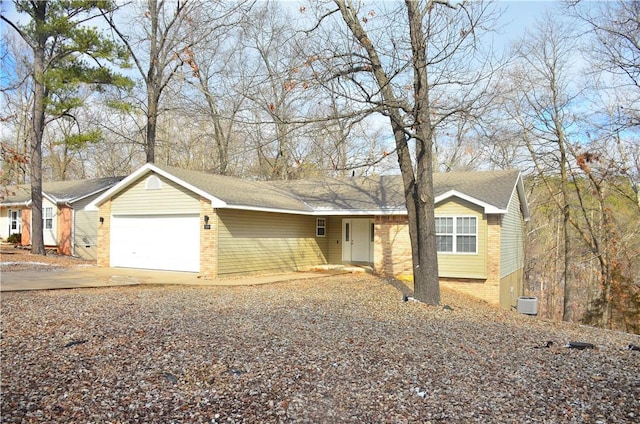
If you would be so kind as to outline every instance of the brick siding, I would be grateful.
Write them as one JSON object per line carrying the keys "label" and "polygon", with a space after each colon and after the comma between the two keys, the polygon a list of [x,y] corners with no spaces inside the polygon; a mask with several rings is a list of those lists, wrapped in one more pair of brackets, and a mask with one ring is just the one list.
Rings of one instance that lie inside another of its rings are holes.
{"label": "brick siding", "polygon": [[487,216],[487,276],[488,276],[486,284],[499,286],[500,282],[500,271],[501,249],[501,216],[499,215],[492,214]]}
{"label": "brick siding", "polygon": [[104,204],[100,206],[98,216],[104,219],[103,224],[98,221],[97,226],[98,243],[97,246],[97,266],[108,267],[110,266],[110,232],[111,210],[111,200],[107,200]]}
{"label": "brick siding", "polygon": [[499,285],[489,284],[482,280],[459,279],[445,278],[440,278],[439,280],[442,287],[450,288],[470,295],[476,298],[478,298],[492,305],[499,305],[500,301],[500,289]]}
{"label": "brick siding", "polygon": [[375,242],[374,243],[374,271],[378,274],[386,276],[395,276],[405,274],[412,274],[412,263],[411,246],[408,225],[408,220],[406,216],[376,216],[374,223]]}
{"label": "brick siding", "polygon": [[72,233],[72,209],[65,206],[60,206],[58,214],[58,243],[57,250],[59,254],[68,255],[72,255],[72,243],[71,239]]}
{"label": "brick siding", "polygon": [[22,209],[21,214],[21,245],[26,246],[31,244],[31,209]]}
{"label": "brick siding", "polygon": [[[218,216],[216,210],[212,208],[210,201],[201,197],[200,202],[200,220],[201,224],[200,229],[200,274],[207,278],[216,278],[218,273],[218,256],[217,252],[218,244]],[[208,225],[210,226],[210,229],[204,229],[204,215],[209,217]]]}

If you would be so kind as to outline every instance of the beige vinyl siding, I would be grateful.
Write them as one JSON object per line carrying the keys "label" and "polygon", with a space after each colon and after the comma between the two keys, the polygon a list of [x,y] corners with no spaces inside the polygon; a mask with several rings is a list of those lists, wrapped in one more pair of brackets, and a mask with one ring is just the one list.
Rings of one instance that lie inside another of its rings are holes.
{"label": "beige vinyl siding", "polygon": [[[315,265],[327,263],[327,237],[316,237],[316,217],[310,216],[224,209],[218,209],[218,275],[255,272],[299,270]],[[328,232],[333,225],[328,224]]]}
{"label": "beige vinyl siding", "polygon": [[96,194],[74,203],[73,206],[74,213],[73,220],[73,247],[72,254],[81,258],[95,260],[97,257],[97,237],[98,211],[87,211],[83,208],[100,194]]}
{"label": "beige vinyl siding", "polygon": [[515,190],[509,203],[507,215],[503,216],[501,234],[501,257],[500,278],[505,277],[524,267],[524,260],[523,223],[520,200]]}
{"label": "beige vinyl siding", "polygon": [[327,245],[328,263],[333,264],[342,264],[342,220],[346,216],[330,216],[327,221],[328,228],[327,229]]}
{"label": "beige vinyl siding", "polygon": [[481,208],[471,203],[461,199],[455,198],[436,205],[435,216],[472,216],[477,217],[478,238],[477,243],[478,250],[476,254],[462,253],[438,253],[438,264],[440,277],[461,278],[470,278],[487,279],[487,223],[485,217]]}
{"label": "beige vinyl siding", "polygon": [[138,215],[149,214],[199,213],[199,196],[188,190],[161,176],[157,175],[161,182],[160,189],[146,189],[146,182],[149,175],[147,174],[133,184],[124,192],[113,197],[111,212],[113,215],[124,214],[134,214]]}
{"label": "beige vinyl siding", "polygon": [[524,295],[524,270],[522,268],[516,272],[514,272],[500,279],[500,306],[504,309],[509,309],[517,304],[517,298]]}

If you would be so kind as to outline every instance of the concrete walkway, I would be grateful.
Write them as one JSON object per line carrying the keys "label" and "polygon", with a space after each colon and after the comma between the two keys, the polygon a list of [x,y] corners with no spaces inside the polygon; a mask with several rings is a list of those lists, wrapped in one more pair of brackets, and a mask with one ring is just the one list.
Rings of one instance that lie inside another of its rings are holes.
{"label": "concrete walkway", "polygon": [[0,292],[17,291],[103,287],[123,286],[145,284],[175,284],[209,286],[254,285],[265,284],[300,279],[319,278],[353,271],[348,269],[335,269],[301,272],[208,279],[199,277],[197,273],[161,271],[121,268],[89,267],[84,268],[80,267],[55,271],[31,271],[1,272],[0,277]]}

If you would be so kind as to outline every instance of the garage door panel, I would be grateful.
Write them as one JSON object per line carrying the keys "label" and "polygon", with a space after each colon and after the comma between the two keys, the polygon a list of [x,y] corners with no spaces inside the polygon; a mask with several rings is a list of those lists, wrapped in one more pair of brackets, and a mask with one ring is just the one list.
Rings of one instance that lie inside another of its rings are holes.
{"label": "garage door panel", "polygon": [[136,216],[116,216],[112,217],[111,230],[111,266],[118,267],[198,272],[200,267],[199,260],[199,215],[158,215]]}

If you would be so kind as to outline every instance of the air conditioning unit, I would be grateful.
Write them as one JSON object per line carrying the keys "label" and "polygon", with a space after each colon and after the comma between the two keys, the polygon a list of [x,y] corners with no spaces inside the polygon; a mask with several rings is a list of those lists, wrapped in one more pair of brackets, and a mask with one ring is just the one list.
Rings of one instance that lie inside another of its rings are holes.
{"label": "air conditioning unit", "polygon": [[538,309],[538,299],[535,297],[519,297],[517,301],[517,312],[522,314],[533,315],[537,315]]}

